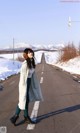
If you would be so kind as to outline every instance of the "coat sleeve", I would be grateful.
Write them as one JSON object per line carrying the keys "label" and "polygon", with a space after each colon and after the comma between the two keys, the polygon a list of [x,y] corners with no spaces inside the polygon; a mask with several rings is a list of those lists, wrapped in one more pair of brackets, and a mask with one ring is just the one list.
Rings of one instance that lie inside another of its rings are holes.
{"label": "coat sleeve", "polygon": [[26,80],[28,73],[27,63],[25,63],[27,62],[23,63],[21,68],[20,75],[20,82],[19,83],[23,85],[26,83]]}
{"label": "coat sleeve", "polygon": [[20,109],[24,110],[25,109],[26,99],[27,83],[27,79],[28,73],[27,63],[25,62],[23,62],[22,65],[20,73],[19,87],[19,101],[18,105]]}

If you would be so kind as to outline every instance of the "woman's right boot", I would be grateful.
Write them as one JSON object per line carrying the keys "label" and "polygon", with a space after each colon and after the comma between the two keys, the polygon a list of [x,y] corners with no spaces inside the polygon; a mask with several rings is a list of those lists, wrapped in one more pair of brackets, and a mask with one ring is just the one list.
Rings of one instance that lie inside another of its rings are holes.
{"label": "woman's right boot", "polygon": [[18,115],[14,115],[14,116],[10,118],[11,123],[15,125],[16,122],[19,117]]}

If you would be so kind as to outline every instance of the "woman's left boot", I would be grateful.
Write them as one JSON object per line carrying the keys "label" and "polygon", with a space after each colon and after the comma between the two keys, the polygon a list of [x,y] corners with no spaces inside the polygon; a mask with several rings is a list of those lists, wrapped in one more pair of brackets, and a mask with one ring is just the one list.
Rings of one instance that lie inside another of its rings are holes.
{"label": "woman's left boot", "polygon": [[14,116],[10,118],[11,123],[15,125],[16,122],[19,117],[18,115],[14,115]]}
{"label": "woman's left boot", "polygon": [[24,115],[24,121],[27,123],[35,124],[36,122],[31,120],[31,118],[29,116],[25,117]]}

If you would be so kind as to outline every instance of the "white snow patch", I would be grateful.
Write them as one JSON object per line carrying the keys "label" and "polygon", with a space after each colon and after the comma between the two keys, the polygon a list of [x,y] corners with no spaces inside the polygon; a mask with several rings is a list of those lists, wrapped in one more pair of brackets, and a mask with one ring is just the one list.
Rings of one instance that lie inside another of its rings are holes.
{"label": "white snow patch", "polygon": [[60,62],[56,64],[55,65],[66,71],[71,73],[72,74],[80,74],[80,56],[73,59],[68,60],[70,61],[64,62]]}

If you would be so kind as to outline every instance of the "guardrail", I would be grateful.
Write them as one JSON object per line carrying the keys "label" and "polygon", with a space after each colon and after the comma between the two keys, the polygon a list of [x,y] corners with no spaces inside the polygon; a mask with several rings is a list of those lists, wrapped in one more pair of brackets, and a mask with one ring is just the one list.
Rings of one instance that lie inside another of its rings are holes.
{"label": "guardrail", "polygon": [[[13,52],[13,49],[9,50],[0,50],[0,54],[8,54]],[[38,50],[34,50],[34,52],[42,51],[46,51],[53,52],[58,51],[60,50],[54,49],[54,50],[42,49],[36,49]],[[24,51],[22,50],[15,50],[14,48],[14,53],[22,53]]]}

